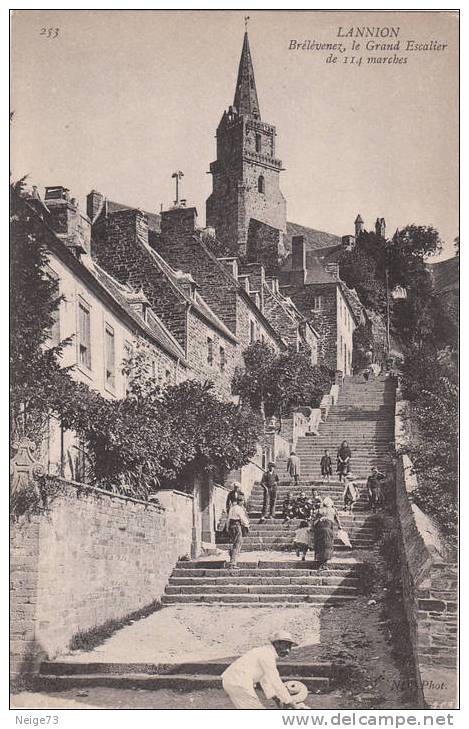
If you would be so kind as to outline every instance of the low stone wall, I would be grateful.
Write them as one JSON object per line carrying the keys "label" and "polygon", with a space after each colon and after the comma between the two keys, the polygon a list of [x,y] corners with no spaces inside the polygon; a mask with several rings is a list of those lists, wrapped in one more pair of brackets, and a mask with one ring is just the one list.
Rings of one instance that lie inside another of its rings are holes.
{"label": "low stone wall", "polygon": [[193,522],[193,496],[174,491],[161,493],[160,503],[166,508],[160,513],[154,505],[109,494],[100,490],[64,482],[61,494],[55,499],[47,513],[22,519],[11,526],[11,663],[12,677],[35,672],[41,659],[54,657],[66,651],[72,637],[79,631],[86,631],[111,619],[119,619],[160,599],[173,567],[180,556],[190,554]]}
{"label": "low stone wall", "polygon": [[[444,544],[437,527],[412,501],[412,491],[417,484],[410,459],[404,455],[399,455],[396,464],[396,503],[399,531],[400,558],[404,604],[409,626],[415,670],[415,686],[421,707],[435,708],[455,708],[457,704],[457,620],[458,574],[457,565],[447,561]],[[405,442],[406,435],[405,422],[405,403],[399,402],[396,408],[396,422],[395,435],[397,448]]]}

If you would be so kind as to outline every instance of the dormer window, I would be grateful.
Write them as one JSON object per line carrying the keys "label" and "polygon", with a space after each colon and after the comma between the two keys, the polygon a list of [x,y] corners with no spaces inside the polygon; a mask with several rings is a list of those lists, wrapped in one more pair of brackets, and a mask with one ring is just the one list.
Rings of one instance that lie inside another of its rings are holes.
{"label": "dormer window", "polygon": [[263,175],[260,175],[258,179],[258,192],[264,194],[265,194],[265,179]]}

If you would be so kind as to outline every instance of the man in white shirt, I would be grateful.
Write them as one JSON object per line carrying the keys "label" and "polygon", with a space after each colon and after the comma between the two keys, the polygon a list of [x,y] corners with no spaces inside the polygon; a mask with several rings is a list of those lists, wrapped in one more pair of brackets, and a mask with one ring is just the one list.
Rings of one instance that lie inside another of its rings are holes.
{"label": "man in white shirt", "polygon": [[240,493],[237,497],[236,503],[231,506],[228,516],[228,525],[229,537],[232,544],[230,551],[230,569],[237,569],[237,560],[241,551],[244,535],[249,529],[249,520],[244,507],[244,496]]}
{"label": "man in white shirt", "polygon": [[236,709],[265,709],[255,691],[256,684],[260,684],[267,699],[274,697],[283,704],[294,704],[294,700],[282,681],[277,668],[277,657],[287,657],[293,645],[298,645],[287,631],[279,631],[272,636],[269,644],[250,650],[231,664],[222,675],[223,687]]}

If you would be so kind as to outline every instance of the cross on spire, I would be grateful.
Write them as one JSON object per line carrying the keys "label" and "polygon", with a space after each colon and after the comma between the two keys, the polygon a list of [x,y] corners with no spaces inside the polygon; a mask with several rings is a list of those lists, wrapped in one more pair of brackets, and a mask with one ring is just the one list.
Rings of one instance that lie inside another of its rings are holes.
{"label": "cross on spire", "polygon": [[247,29],[247,23],[250,17],[245,15],[245,24],[246,30],[245,32],[239,67],[236,87],[234,101],[234,106],[237,110],[239,114],[248,115],[260,119],[259,105],[255,82],[254,71],[251,57]]}
{"label": "cross on spire", "polygon": [[250,20],[250,16],[244,16],[245,31],[247,34],[248,22]]}

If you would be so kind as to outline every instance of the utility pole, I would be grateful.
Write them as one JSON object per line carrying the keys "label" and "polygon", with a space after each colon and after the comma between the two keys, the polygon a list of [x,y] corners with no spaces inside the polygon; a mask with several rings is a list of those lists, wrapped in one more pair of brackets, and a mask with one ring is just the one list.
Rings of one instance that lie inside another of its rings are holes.
{"label": "utility pole", "polygon": [[387,347],[387,357],[389,360],[390,352],[390,305],[389,282],[389,274],[387,266],[385,270],[386,284],[386,288],[387,310],[386,335]]}

